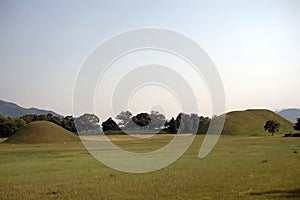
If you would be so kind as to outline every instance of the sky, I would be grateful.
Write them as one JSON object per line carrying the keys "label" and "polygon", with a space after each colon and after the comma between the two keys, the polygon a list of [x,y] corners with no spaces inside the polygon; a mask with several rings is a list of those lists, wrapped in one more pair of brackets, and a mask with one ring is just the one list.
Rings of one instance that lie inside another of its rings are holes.
{"label": "sky", "polygon": [[[251,108],[265,108],[273,110],[279,110],[285,108],[300,108],[300,94],[299,90],[300,80],[300,1],[278,0],[229,1],[159,0],[146,1],[142,0],[102,0],[96,1],[72,0],[0,0],[0,99],[13,102],[25,107],[35,107],[49,109],[64,115],[72,114],[73,92],[77,77],[82,65],[91,52],[100,44],[113,36],[130,30],[151,27],[172,30],[184,35],[194,41],[203,48],[215,65],[223,83],[226,101],[226,111],[239,110]],[[172,115],[180,109],[173,96],[164,92],[162,88],[157,88],[157,96],[162,95],[162,103],[146,95],[154,93],[155,88],[145,88],[135,93],[135,97],[127,100],[130,110],[137,112],[156,107],[167,115]],[[206,115],[212,115],[209,93],[200,81],[199,86],[202,110],[197,114]],[[101,97],[106,95],[97,87],[96,95],[97,103],[96,107],[97,111],[103,114],[102,118],[108,117],[109,113],[101,103]],[[116,74],[112,72],[107,76],[113,79]],[[163,104],[169,108],[162,108]]]}

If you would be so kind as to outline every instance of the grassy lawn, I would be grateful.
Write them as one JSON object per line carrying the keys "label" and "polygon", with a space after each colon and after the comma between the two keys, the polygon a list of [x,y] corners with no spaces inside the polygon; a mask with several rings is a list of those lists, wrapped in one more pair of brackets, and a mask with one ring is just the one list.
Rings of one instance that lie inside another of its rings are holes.
{"label": "grassy lawn", "polygon": [[[19,144],[15,145],[9,144],[0,144],[0,199],[116,199],[300,199],[300,138],[266,137],[254,137],[222,136],[213,150],[206,158],[199,160],[198,153],[204,136],[197,136],[193,144],[181,158],[171,165],[161,170],[144,174],[131,174],[119,172],[109,168],[94,159],[84,148],[80,142],[61,144]],[[147,139],[124,139],[124,136],[112,136],[114,142],[124,148],[134,151],[147,151],[161,147],[170,140],[170,136],[163,135]]]}

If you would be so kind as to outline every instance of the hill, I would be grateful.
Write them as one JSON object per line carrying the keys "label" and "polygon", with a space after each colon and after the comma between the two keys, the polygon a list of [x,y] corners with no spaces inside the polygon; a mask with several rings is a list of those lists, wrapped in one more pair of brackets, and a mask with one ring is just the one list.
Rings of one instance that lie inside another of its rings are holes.
{"label": "hill", "polygon": [[72,133],[57,125],[51,122],[45,121],[36,121],[29,124],[24,128],[18,131],[7,140],[4,142],[11,143],[59,143],[77,141],[80,139]]}
{"label": "hill", "polygon": [[235,111],[227,113],[226,116],[225,124],[223,129],[222,134],[229,135],[269,135],[271,134],[264,130],[264,126],[266,121],[269,120],[275,120],[281,124],[281,126],[279,130],[280,131],[274,134],[284,134],[289,132],[293,130],[293,124],[289,121],[273,112],[269,110],[257,109],[254,110],[250,109],[252,110],[239,111]]}
{"label": "hill", "polygon": [[296,123],[298,117],[299,119],[300,117],[300,109],[291,108],[289,109],[285,109],[278,112],[277,113],[277,114],[290,121],[293,123]]}
{"label": "hill", "polygon": [[46,114],[50,113],[55,116],[62,117],[62,116],[52,111],[35,108],[24,108],[14,103],[8,102],[1,100],[0,101],[0,115],[7,117],[12,117],[14,118],[23,116],[27,114],[34,114],[39,115]]}

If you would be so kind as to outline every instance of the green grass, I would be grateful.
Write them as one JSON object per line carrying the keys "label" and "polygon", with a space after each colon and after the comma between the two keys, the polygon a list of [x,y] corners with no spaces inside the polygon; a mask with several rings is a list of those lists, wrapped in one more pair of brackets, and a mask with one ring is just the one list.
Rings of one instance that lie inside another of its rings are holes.
{"label": "green grass", "polygon": [[[0,144],[0,199],[6,199],[137,199],[300,199],[300,142],[299,138],[286,138],[275,136],[262,137],[222,136],[213,150],[206,158],[199,160],[198,153],[204,136],[197,136],[193,144],[181,158],[171,165],[161,170],[144,174],[132,174],[116,171],[105,166],[93,158],[82,146],[80,142],[75,142],[63,144],[12,144],[4,143]],[[156,148],[169,141],[171,136],[162,135],[162,136],[152,138],[148,141],[137,139],[128,141],[122,136],[111,136],[118,145],[137,151],[142,151]]]}
{"label": "green grass", "polygon": [[283,135],[293,131],[293,124],[275,113],[269,110],[259,109],[255,109],[257,110],[251,109],[253,110],[237,111],[230,112],[226,114],[226,119],[222,134],[227,135],[246,135],[250,136],[261,135],[269,135],[271,134],[264,130],[264,126],[267,120],[274,120],[280,123],[279,133],[274,133],[278,135]]}
{"label": "green grass", "polygon": [[45,121],[36,121],[29,124],[25,127],[21,129],[16,133],[9,138],[6,142],[11,143],[61,143],[68,142],[77,141],[80,139],[72,133],[57,125],[51,122]]}
{"label": "green grass", "polygon": [[157,150],[165,146],[166,145],[174,138],[175,134],[157,134],[153,136],[148,138],[140,138],[127,135],[109,136],[110,140],[116,145],[120,147],[125,150],[132,152],[139,152],[137,153],[149,152]]}

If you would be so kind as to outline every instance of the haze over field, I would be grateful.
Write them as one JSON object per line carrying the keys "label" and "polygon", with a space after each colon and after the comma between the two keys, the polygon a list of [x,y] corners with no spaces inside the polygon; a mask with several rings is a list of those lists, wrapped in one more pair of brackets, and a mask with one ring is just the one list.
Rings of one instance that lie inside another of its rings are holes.
{"label": "haze over field", "polygon": [[[285,108],[300,108],[299,78],[300,70],[300,22],[300,1],[255,1],[247,2],[231,1],[225,5],[224,1],[131,1],[62,1],[22,1],[0,0],[0,99],[14,102],[25,107],[35,107],[51,109],[63,115],[72,114],[72,95],[74,84],[82,63],[96,46],[111,37],[122,32],[145,27],[154,27],[173,30],[187,36],[199,44],[207,53],[215,64],[219,72],[224,85],[226,98],[226,111],[253,108],[263,108],[278,110]],[[132,101],[136,112],[146,110],[157,104],[153,99],[159,99],[162,106],[172,100],[164,92],[154,88],[148,88],[148,91],[140,91]],[[212,115],[209,94],[202,80],[195,80],[194,85],[198,100],[201,105],[200,115]],[[97,90],[97,106],[101,111],[101,96],[106,95]],[[165,108],[170,110],[168,117],[179,113],[175,103],[173,108]],[[169,64],[178,67],[189,75],[188,71],[174,60]],[[109,114],[104,112],[101,118],[106,119]],[[107,78],[112,78],[116,73],[110,73]],[[147,98],[150,90],[153,98]]]}

